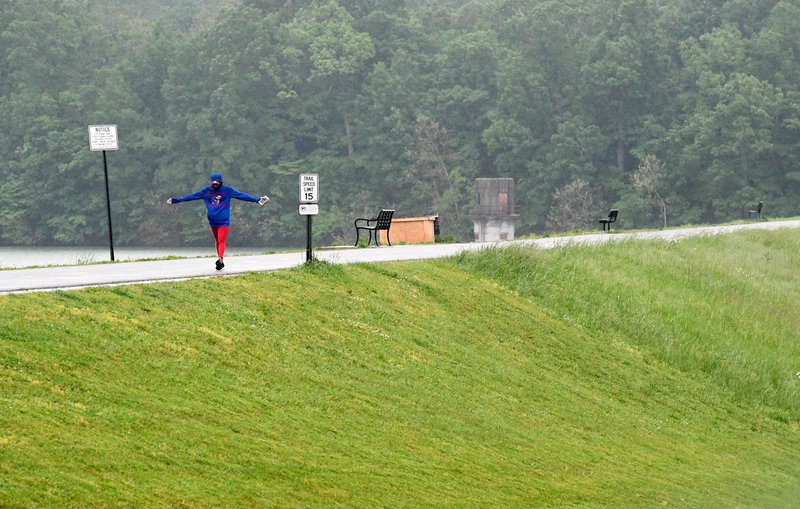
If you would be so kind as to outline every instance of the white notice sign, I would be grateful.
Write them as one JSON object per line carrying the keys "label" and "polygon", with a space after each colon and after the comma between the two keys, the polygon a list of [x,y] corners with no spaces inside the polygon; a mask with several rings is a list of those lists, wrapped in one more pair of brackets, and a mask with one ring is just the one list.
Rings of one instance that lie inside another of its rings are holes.
{"label": "white notice sign", "polygon": [[317,203],[318,201],[319,188],[318,183],[319,179],[317,174],[300,174],[300,203]]}
{"label": "white notice sign", "polygon": [[118,150],[117,125],[94,125],[89,126],[90,144],[90,150],[95,151]]}
{"label": "white notice sign", "polygon": [[299,207],[299,211],[300,215],[317,215],[319,209],[317,204],[301,204]]}

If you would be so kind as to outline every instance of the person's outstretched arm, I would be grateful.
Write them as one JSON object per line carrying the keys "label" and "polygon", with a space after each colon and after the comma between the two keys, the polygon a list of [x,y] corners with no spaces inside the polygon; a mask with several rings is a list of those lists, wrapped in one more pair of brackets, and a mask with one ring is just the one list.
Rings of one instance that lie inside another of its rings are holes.
{"label": "person's outstretched arm", "polygon": [[182,202],[195,200],[202,199],[203,190],[198,191],[182,197],[170,197],[167,201],[168,204],[174,204]]}
{"label": "person's outstretched arm", "polygon": [[231,188],[231,198],[238,199],[244,201],[256,202],[263,205],[269,201],[269,198],[265,195],[260,198],[255,197],[246,193],[239,191],[234,188]]}

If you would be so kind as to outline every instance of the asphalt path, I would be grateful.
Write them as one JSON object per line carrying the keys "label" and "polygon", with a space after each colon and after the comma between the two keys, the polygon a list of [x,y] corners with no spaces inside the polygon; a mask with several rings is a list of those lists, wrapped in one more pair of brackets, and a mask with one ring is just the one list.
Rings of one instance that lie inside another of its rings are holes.
{"label": "asphalt path", "polygon": [[[230,257],[226,259],[226,267],[221,271],[216,271],[213,257],[172,260],[129,262],[7,270],[0,271],[0,294],[77,289],[90,287],[186,280],[196,278],[224,277],[253,272],[266,272],[288,269],[305,263],[306,252],[300,252]],[[453,256],[465,251],[473,251],[490,247],[531,246],[546,249],[570,245],[589,245],[633,239],[658,239],[672,241],[694,236],[716,235],[745,230],[773,230],[789,228],[800,228],[800,220],[762,222],[734,225],[690,228],[631,233],[617,232],[488,243],[428,244],[315,250],[314,257],[336,264],[367,263],[438,258]]]}

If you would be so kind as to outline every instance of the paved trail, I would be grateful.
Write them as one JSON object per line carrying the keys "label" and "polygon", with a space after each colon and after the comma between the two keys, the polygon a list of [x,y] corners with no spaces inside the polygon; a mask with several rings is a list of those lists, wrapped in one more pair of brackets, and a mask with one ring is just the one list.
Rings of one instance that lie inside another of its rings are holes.
{"label": "paved trail", "polygon": [[[0,271],[0,294],[76,289],[88,287],[227,276],[244,273],[274,271],[302,265],[305,260],[305,252],[230,257],[224,270],[219,272],[214,269],[213,258],[136,262],[121,262],[106,264],[54,267]],[[333,263],[363,263],[438,258],[455,255],[462,252],[497,246],[502,247],[518,245],[539,247],[545,249],[568,245],[596,244],[631,239],[652,239],[675,240],[693,236],[722,234],[741,230],[760,229],[772,230],[788,228],[800,228],[800,220],[751,223],[740,225],[705,227],[634,233],[602,233],[576,236],[489,243],[407,245],[364,249],[344,249],[316,251],[315,257]]]}

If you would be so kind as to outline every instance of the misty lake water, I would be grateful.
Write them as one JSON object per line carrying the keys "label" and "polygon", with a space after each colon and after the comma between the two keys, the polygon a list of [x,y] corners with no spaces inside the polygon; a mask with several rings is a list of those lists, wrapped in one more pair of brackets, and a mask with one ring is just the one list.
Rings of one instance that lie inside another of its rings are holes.
{"label": "misty lake water", "polygon": [[[0,268],[12,268],[33,267],[57,265],[74,265],[110,261],[110,251],[108,247],[16,247],[0,246]],[[128,261],[167,257],[171,256],[184,257],[207,257],[215,260],[216,255],[213,247],[140,248],[136,247],[114,247],[115,261]],[[278,251],[282,249],[228,247],[225,256],[264,254]]]}

